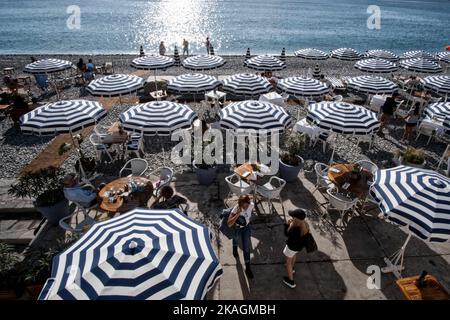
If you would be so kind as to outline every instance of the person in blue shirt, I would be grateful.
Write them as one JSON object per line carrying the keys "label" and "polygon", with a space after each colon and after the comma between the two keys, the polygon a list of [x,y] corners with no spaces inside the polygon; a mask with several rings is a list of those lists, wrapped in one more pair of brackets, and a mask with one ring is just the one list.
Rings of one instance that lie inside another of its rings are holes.
{"label": "person in blue shirt", "polygon": [[85,71],[84,75],[86,81],[90,81],[94,79],[95,64],[93,62],[91,58],[90,60],[89,58],[88,63],[86,66],[86,73]]}

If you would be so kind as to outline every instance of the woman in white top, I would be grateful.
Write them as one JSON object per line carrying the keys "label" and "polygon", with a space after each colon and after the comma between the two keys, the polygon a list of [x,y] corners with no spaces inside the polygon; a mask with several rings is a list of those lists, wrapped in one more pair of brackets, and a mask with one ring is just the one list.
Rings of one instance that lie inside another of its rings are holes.
{"label": "woman in white top", "polygon": [[238,258],[238,244],[240,237],[242,240],[242,247],[244,255],[244,258],[246,269],[245,271],[248,278],[253,278],[253,274],[250,267],[251,236],[251,230],[250,221],[254,205],[251,201],[249,196],[241,196],[238,201],[238,204],[231,210],[230,216],[239,215],[238,219],[236,220],[235,227],[235,233],[233,239],[233,256]]}

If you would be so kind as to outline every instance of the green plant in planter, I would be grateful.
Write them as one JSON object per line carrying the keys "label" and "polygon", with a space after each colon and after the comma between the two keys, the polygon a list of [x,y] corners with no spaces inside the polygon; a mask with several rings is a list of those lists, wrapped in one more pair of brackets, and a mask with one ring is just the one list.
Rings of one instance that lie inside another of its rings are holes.
{"label": "green plant in planter", "polygon": [[63,187],[60,181],[64,174],[63,169],[52,167],[41,169],[35,172],[29,172],[19,178],[19,181],[11,187],[8,191],[9,194],[20,198],[34,198],[36,202],[36,207],[48,207],[56,204],[64,199]]}
{"label": "green plant in planter", "polygon": [[17,267],[19,262],[19,258],[14,252],[12,246],[2,242],[0,242],[0,290],[10,290],[16,288],[18,284],[17,273]]}
{"label": "green plant in planter", "polygon": [[412,147],[408,147],[404,150],[398,151],[398,156],[402,158],[405,162],[413,164],[420,165],[424,163],[425,159],[425,154],[423,150],[421,149],[417,149]]}
{"label": "green plant in planter", "polygon": [[287,165],[296,166],[300,165],[300,159],[297,157],[304,151],[306,142],[304,135],[295,134],[291,134],[287,139],[285,143],[286,151],[281,153],[281,161]]}

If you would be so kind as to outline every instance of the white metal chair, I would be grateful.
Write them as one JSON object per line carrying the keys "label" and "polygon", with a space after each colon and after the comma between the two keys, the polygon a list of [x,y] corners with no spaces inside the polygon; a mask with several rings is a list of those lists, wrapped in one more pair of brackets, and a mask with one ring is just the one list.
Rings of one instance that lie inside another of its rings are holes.
{"label": "white metal chair", "polygon": [[149,176],[157,176],[159,180],[156,182],[156,186],[154,190],[154,196],[159,196],[159,193],[161,189],[165,186],[171,185],[170,184],[174,178],[174,172],[172,168],[168,167],[161,167],[150,173]]}
{"label": "white metal chair", "polygon": [[142,154],[144,148],[142,135],[138,133],[135,133],[131,134],[130,139],[126,146],[125,153],[126,156],[133,152],[137,154],[139,156],[141,152]]}
{"label": "white metal chair", "polygon": [[[78,202],[70,196],[70,194],[64,190],[64,194],[65,198],[74,204],[76,208],[72,214],[63,218],[59,222],[59,226],[63,229],[67,231],[74,232],[82,232],[91,226],[96,223],[95,219],[89,216],[90,211],[97,209],[97,204],[91,205]],[[89,184],[86,184],[81,187],[84,189],[90,189],[95,193],[95,187]],[[80,222],[79,218],[81,212],[83,218]]]}
{"label": "white metal chair", "polygon": [[253,192],[254,188],[254,187],[249,184],[242,179],[237,175],[233,174],[224,178],[230,190],[225,200],[225,205],[227,205],[227,201],[230,199],[233,194],[239,197],[245,195],[251,194]]}
{"label": "white metal chair", "polygon": [[95,132],[90,135],[89,139],[91,143],[94,147],[96,151],[97,159],[100,160],[103,153],[106,153],[111,163],[113,161],[113,157],[111,156],[110,151],[111,147],[103,143],[102,140],[101,135]]}
{"label": "white metal chair", "polygon": [[338,102],[342,102],[343,100],[343,96],[341,95],[336,95],[335,97],[334,95],[333,101]]}
{"label": "white metal chair", "polygon": [[268,201],[269,205],[269,209],[271,213],[274,211],[273,200],[278,200],[282,206],[283,212],[284,210],[283,202],[281,198],[281,193],[286,184],[286,181],[276,176],[272,176],[267,183],[261,186],[257,186],[256,190],[257,194]]}
{"label": "white metal chair", "polygon": [[354,212],[357,202],[358,199],[353,199],[351,200],[346,197],[345,196],[338,193],[336,188],[329,188],[331,189],[327,189],[328,203],[327,210],[332,209],[333,209],[337,210],[340,214],[341,222],[343,226],[344,224],[344,219],[345,213],[350,212],[351,215]]}
{"label": "white metal chair", "polygon": [[375,175],[378,170],[379,169],[377,165],[372,162],[368,160],[360,160],[356,162],[356,163],[364,169],[368,171],[373,175]]}
{"label": "white metal chair", "polygon": [[322,193],[323,192],[332,186],[333,186],[333,184],[328,178],[328,172],[329,166],[326,164],[318,162],[314,165],[314,169],[316,174],[316,181],[315,188],[312,193],[313,194],[317,191],[318,191]]}
{"label": "white metal chair", "polygon": [[426,122],[421,122],[419,126],[418,125],[416,140],[417,141],[421,135],[423,135],[429,137],[427,142],[427,146],[435,136],[436,134],[436,129],[433,127],[426,124]]}
{"label": "white metal chair", "polygon": [[[128,161],[127,162],[120,171],[119,174],[120,177],[129,176],[143,176],[145,172],[146,172],[148,168],[148,164],[146,160],[144,159],[139,158],[135,158]],[[125,173],[129,173],[127,174],[125,176]]]}

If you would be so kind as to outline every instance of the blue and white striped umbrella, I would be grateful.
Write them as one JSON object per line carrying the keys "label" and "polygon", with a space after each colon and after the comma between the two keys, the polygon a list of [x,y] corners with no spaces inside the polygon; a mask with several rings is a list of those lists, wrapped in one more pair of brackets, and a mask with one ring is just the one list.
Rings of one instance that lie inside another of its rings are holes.
{"label": "blue and white striped umbrella", "polygon": [[255,57],[254,57],[245,61],[244,65],[249,68],[261,71],[277,71],[286,68],[286,63],[272,56],[268,55],[260,55]]}
{"label": "blue and white striped umbrella", "polygon": [[167,56],[155,55],[149,55],[147,56],[139,57],[132,60],[131,65],[133,67],[137,69],[150,70],[164,70],[174,65],[174,59]]}
{"label": "blue and white striped umbrella", "polygon": [[435,103],[431,104],[425,109],[424,113],[431,119],[435,117],[443,121],[444,126],[449,130],[450,130],[450,102],[441,102],[439,103]]}
{"label": "blue and white striped umbrella", "polygon": [[340,59],[338,60],[353,61],[360,60],[363,56],[364,55],[354,49],[350,48],[339,48],[332,51],[330,56],[333,58]]}
{"label": "blue and white striped umbrella", "polygon": [[326,84],[315,79],[304,77],[290,77],[282,79],[277,82],[277,89],[281,91],[295,96],[306,97],[319,97],[324,95],[328,93],[330,89]]}
{"label": "blue and white striped umbrella", "polygon": [[187,105],[166,101],[155,101],[147,103],[141,104],[133,106],[125,112],[119,115],[119,119],[122,124],[124,129],[128,131],[141,132],[145,135],[151,136],[158,135],[170,135],[174,130],[190,128],[193,122],[197,117],[196,113],[190,109]]}
{"label": "blue and white striped umbrella", "polygon": [[376,76],[360,76],[351,78],[346,81],[348,90],[349,89],[361,92],[371,94],[392,94],[398,90],[398,85],[391,81],[382,77]]}
{"label": "blue and white striped umbrella", "polygon": [[379,122],[377,116],[374,112],[370,111],[363,107],[346,103],[332,102],[321,102],[319,103],[315,103],[308,106],[307,120],[312,123],[323,129],[343,134],[365,135],[372,134],[379,129]]}
{"label": "blue and white striped umbrella", "polygon": [[423,78],[425,79],[420,79],[425,88],[427,88],[437,93],[442,94],[449,94],[450,92],[450,76],[442,75],[439,75],[435,76],[430,76]]}
{"label": "blue and white striped umbrella", "polygon": [[139,208],[114,218],[94,225],[72,246],[54,258],[51,276],[47,281],[39,297],[40,300],[123,300],[127,299],[142,300],[192,300],[203,299],[207,292],[220,277],[223,271],[211,243],[208,228],[190,219],[178,210],[152,210]]}
{"label": "blue and white striped umbrella", "polygon": [[391,73],[397,71],[398,69],[397,65],[387,60],[376,58],[370,58],[368,59],[364,59],[356,62],[354,66],[355,68],[365,72],[372,73]]}
{"label": "blue and white striped umbrella", "polygon": [[382,59],[390,61],[394,61],[394,62],[399,60],[399,56],[390,51],[379,49],[375,49],[373,50],[369,50],[366,52],[366,56],[369,58],[375,58]]}
{"label": "blue and white striped umbrella", "polygon": [[402,59],[408,59],[419,58],[433,61],[435,58],[432,54],[425,51],[417,50],[413,51],[409,51],[404,53],[399,57]]}
{"label": "blue and white striped umbrella", "polygon": [[401,166],[383,170],[379,170],[376,174],[374,183],[371,188],[371,194],[379,203],[380,208],[383,214],[390,220],[398,224],[409,227],[409,230],[424,240],[439,242],[448,241],[450,238],[450,179],[431,170]]}
{"label": "blue and white striped umbrella", "polygon": [[196,93],[203,93],[215,89],[221,85],[221,82],[216,78],[212,76],[201,74],[184,74],[176,77],[168,81],[167,90],[173,93],[179,94]]}
{"label": "blue and white striped umbrella", "polygon": [[282,132],[283,131],[292,124],[292,117],[282,107],[269,103],[252,100],[245,100],[247,101],[235,102],[228,105],[219,111],[220,124],[221,128],[235,130],[265,130]]}
{"label": "blue and white striped umbrella", "polygon": [[33,110],[24,115],[20,119],[20,127],[22,132],[26,134],[51,135],[62,133],[74,132],[86,127],[94,124],[106,115],[106,111],[99,102],[83,100],[69,100],[65,101],[60,101],[44,105]]}
{"label": "blue and white striped umbrella", "polygon": [[419,58],[413,58],[411,59],[401,60],[399,64],[403,68],[407,70],[422,73],[437,73],[442,72],[442,67],[433,61],[425,59]]}
{"label": "blue and white striped umbrella", "polygon": [[199,55],[197,56],[193,56],[185,59],[182,63],[183,67],[187,69],[197,71],[208,70],[218,68],[224,65],[226,62],[222,57],[214,55]]}
{"label": "blue and white striped umbrella", "polygon": [[298,50],[293,53],[298,57],[309,60],[325,60],[329,58],[329,55],[325,52],[321,50],[313,48],[306,48]]}
{"label": "blue and white striped umbrella", "polygon": [[35,74],[44,74],[58,72],[63,71],[72,67],[72,62],[64,60],[56,59],[42,59],[44,60],[39,60],[32,63],[25,65],[24,72]]}
{"label": "blue and white striped umbrella", "polygon": [[237,95],[248,96],[252,97],[267,93],[273,88],[272,84],[265,78],[263,77],[248,73],[244,73],[240,74],[236,74],[226,78],[222,82],[223,84],[222,89],[223,91]]}
{"label": "blue and white striped umbrella", "polygon": [[443,52],[438,52],[436,55],[437,59],[440,61],[442,61],[446,63],[450,63],[450,51],[445,51]]}
{"label": "blue and white striped umbrella", "polygon": [[121,74],[113,74],[94,80],[90,82],[86,89],[91,95],[98,96],[107,96],[107,97],[124,95],[132,93],[137,91],[143,88],[145,80],[135,75]]}

